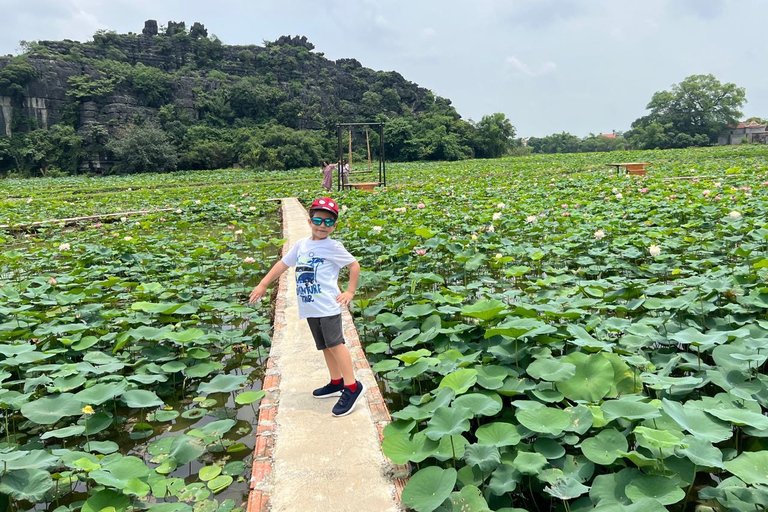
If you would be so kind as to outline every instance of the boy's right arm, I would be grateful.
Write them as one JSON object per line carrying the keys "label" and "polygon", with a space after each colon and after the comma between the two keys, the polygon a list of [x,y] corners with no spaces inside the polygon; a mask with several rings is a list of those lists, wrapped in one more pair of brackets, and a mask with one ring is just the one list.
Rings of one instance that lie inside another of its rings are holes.
{"label": "boy's right arm", "polygon": [[279,260],[261,281],[252,291],[249,298],[249,303],[254,303],[266,295],[267,288],[270,283],[276,279],[285,271],[289,268],[286,264]]}

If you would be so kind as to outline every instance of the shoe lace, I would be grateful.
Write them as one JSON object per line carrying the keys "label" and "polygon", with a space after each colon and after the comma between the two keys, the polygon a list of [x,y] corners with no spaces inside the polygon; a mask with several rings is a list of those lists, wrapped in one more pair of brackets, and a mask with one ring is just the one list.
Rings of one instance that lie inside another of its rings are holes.
{"label": "shoe lace", "polygon": [[348,402],[352,395],[352,393],[348,388],[344,388],[340,397],[338,403],[343,406]]}

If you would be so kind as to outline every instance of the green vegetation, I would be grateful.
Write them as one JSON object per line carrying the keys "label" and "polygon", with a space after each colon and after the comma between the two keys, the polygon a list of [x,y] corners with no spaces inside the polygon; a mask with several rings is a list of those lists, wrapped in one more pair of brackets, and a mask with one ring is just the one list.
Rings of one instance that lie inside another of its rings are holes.
{"label": "green vegetation", "polygon": [[[142,168],[125,160],[128,153],[112,151],[121,144],[101,142],[98,150],[81,152],[77,148],[93,145],[86,138],[96,125],[106,130],[108,139],[122,138],[136,127],[153,124],[165,132],[181,169],[242,166],[280,171],[336,158],[336,125],[341,122],[391,122],[393,139],[387,142],[386,153],[388,160],[454,160],[507,155],[516,130],[502,113],[486,116],[476,125],[462,119],[447,99],[438,97],[394,73],[369,70],[353,59],[327,60],[303,37],[282,37],[263,46],[225,46],[197,22],[188,33],[184,22],[170,22],[166,28],[147,28],[142,35],[98,31],[90,42],[44,42],[23,44],[26,53],[0,68],[0,93],[14,97],[15,116],[10,139],[0,135],[0,176],[45,176],[47,171],[35,159],[16,159],[6,148],[13,147],[23,154],[32,143],[28,133],[41,127],[38,119],[23,117],[21,106],[26,85],[37,79],[44,89],[50,77],[61,76],[66,83],[66,105],[48,114],[57,126],[73,128],[82,140],[57,160],[45,162],[65,174],[96,171],[103,172],[114,162],[118,164],[108,172],[153,172],[176,169],[172,166]],[[353,150],[358,161],[368,158],[365,144],[357,143]]]}
{"label": "green vegetation", "polygon": [[[344,207],[336,235],[359,259],[364,271],[352,312],[374,370],[387,390],[394,422],[385,429],[384,454],[413,471],[402,500],[418,512],[469,510],[488,511],[604,511],[713,512],[765,510],[768,461],[766,280],[768,276],[768,150],[764,145],[599,154],[545,155],[448,163],[392,164],[388,190],[370,194],[353,190],[336,196]],[[264,272],[280,245],[275,204],[261,199],[294,195],[309,203],[320,191],[317,169],[267,173],[240,170],[0,181],[0,225],[160,206],[170,211],[30,231],[0,231],[0,439],[4,439],[0,492],[19,509],[127,511],[131,506],[179,510],[231,510],[244,500],[255,418],[239,416],[263,396],[250,388],[262,375],[261,363],[268,339],[270,311],[245,307],[248,290]],[[616,159],[653,162],[647,177],[619,176],[604,165]]]}

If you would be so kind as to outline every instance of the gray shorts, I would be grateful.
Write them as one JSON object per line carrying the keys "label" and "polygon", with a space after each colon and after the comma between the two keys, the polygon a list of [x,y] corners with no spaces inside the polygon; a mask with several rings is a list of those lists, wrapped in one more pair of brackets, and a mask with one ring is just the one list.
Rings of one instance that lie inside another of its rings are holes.
{"label": "gray shorts", "polygon": [[307,318],[308,325],[315,341],[318,350],[329,348],[345,343],[343,335],[341,314],[332,316],[312,318]]}

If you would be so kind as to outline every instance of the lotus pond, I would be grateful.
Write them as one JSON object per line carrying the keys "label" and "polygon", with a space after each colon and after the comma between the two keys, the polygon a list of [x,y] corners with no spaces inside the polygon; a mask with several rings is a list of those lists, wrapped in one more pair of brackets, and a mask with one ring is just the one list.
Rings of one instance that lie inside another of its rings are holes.
{"label": "lotus pond", "polygon": [[145,176],[129,178],[11,181],[3,183],[0,223],[20,223],[109,212],[163,209],[157,213],[83,222],[73,225],[49,224],[30,231],[11,229],[0,232],[3,247],[0,265],[0,407],[2,411],[0,506],[4,510],[126,510],[130,508],[175,511],[227,511],[240,509],[247,496],[263,362],[270,348],[270,310],[245,306],[243,297],[269,265],[282,244],[278,203],[263,200],[282,191],[276,186],[253,185],[253,175],[240,172],[233,178],[210,172],[192,176]]}
{"label": "lotus pond", "polygon": [[[394,422],[385,430],[384,454],[413,471],[402,500],[416,511],[657,511],[764,510],[768,499],[768,379],[765,374],[768,345],[768,206],[768,148],[751,147],[532,157],[451,163],[391,165],[388,191],[337,193],[344,209],[336,235],[361,261],[363,277],[353,312],[381,387],[392,397]],[[169,511],[229,511],[241,506],[246,491],[261,373],[271,331],[269,306],[245,307],[247,292],[273,262],[281,244],[277,204],[264,199],[293,195],[308,203],[319,193],[316,170],[263,175],[234,170],[118,178],[11,181],[0,183],[0,225],[99,213],[161,208],[168,211],[72,226],[54,225],[34,231],[0,231],[0,378],[2,497],[16,510],[83,511],[146,509]],[[604,165],[614,161],[652,161],[647,177],[618,176]]]}
{"label": "lotus pond", "polygon": [[[402,500],[418,512],[471,510],[536,511],[657,511],[764,510],[768,501],[768,378],[765,373],[768,348],[768,147],[752,147],[614,155],[578,155],[461,163],[443,166],[413,165],[399,170],[420,183],[392,185],[387,193],[345,197],[347,228],[338,233],[365,268],[362,299],[357,301],[358,331],[365,334],[370,361],[389,391],[400,394],[404,402],[385,431],[384,454],[398,464],[410,463],[413,472]],[[648,161],[654,164],[647,177],[619,176],[602,165],[610,161]]]}

